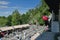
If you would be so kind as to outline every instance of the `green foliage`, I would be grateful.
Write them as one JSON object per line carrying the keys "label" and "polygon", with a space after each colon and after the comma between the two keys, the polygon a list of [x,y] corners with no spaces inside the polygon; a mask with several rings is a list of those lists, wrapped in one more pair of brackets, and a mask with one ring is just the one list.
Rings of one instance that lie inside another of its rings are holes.
{"label": "green foliage", "polygon": [[28,11],[25,15],[24,13],[21,17],[23,18],[21,18],[22,24],[27,24],[29,22],[29,18],[30,14],[29,16]]}
{"label": "green foliage", "polygon": [[6,26],[7,22],[7,19],[4,17],[0,17],[0,27]]}
{"label": "green foliage", "polygon": [[12,19],[11,21],[12,17],[12,15],[10,15],[7,17],[8,23],[7,21],[7,26],[11,26],[12,24],[11,23]]}
{"label": "green foliage", "polygon": [[26,16],[27,15],[23,14],[21,20],[23,25],[24,24],[26,23]]}
{"label": "green foliage", "polygon": [[44,22],[41,17],[40,19],[39,17],[38,21],[40,25],[44,25]]}
{"label": "green foliage", "polygon": [[12,14],[12,22],[11,20],[12,25],[19,25],[20,23],[20,12],[19,14],[18,10],[15,10]]}

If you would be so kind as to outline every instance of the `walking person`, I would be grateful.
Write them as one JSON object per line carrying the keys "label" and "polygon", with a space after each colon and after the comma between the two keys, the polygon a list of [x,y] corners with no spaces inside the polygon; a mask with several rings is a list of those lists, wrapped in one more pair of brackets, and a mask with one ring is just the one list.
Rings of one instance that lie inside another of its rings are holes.
{"label": "walking person", "polygon": [[48,26],[49,22],[48,21],[48,17],[45,15],[43,15],[42,18],[45,23],[45,26]]}
{"label": "walking person", "polygon": [[45,30],[49,30],[48,26],[49,26],[48,18],[49,20],[48,16],[44,15],[43,14],[42,18],[45,23],[45,26],[47,26]]}

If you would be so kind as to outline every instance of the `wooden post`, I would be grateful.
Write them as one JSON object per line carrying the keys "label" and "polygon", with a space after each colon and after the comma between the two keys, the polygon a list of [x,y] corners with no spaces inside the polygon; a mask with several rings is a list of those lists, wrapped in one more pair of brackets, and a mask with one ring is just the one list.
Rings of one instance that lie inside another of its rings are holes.
{"label": "wooden post", "polygon": [[[52,23],[55,17],[54,14],[53,9],[52,11],[52,15],[51,26],[51,32],[52,30]],[[53,16],[54,16],[54,17],[53,18]]]}

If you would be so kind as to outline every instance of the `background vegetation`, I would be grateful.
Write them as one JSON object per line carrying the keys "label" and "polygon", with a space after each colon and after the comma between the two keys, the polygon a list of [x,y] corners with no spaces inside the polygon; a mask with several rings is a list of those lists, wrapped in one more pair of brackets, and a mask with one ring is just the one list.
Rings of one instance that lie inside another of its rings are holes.
{"label": "background vegetation", "polygon": [[1,16],[0,17],[0,27],[7,26],[12,26],[17,25],[30,23],[34,24],[37,23],[41,25],[42,24],[44,24],[44,21],[42,19],[43,14],[46,14],[48,17],[49,13],[50,15],[49,8],[45,2],[43,1],[45,0],[42,0],[42,5],[38,4],[38,6],[32,9],[30,9],[25,13],[23,14],[19,13],[18,9],[14,10],[11,15],[7,16],[9,17]]}

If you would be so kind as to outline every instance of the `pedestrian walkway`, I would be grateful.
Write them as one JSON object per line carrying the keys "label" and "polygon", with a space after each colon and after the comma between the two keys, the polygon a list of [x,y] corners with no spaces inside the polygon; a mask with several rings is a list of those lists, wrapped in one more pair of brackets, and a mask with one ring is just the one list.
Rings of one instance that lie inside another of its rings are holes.
{"label": "pedestrian walkway", "polygon": [[39,36],[34,40],[54,40],[54,35],[56,35],[52,32],[45,32],[41,35]]}

